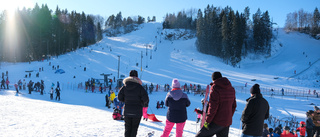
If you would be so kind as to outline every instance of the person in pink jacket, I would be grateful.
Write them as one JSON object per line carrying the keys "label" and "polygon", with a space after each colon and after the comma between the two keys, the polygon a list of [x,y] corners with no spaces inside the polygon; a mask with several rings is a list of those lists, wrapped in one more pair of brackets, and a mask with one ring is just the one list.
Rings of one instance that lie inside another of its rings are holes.
{"label": "person in pink jacket", "polygon": [[9,83],[8,76],[6,80],[7,89],[9,89],[9,86],[8,86],[10,82]]}

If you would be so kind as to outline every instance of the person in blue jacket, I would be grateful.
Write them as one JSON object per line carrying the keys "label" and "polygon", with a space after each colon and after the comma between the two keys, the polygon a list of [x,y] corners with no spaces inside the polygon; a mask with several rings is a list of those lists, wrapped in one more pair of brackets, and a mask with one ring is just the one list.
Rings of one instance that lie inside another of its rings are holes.
{"label": "person in blue jacket", "polygon": [[114,103],[115,108],[119,109],[120,110],[120,114],[123,115],[122,113],[123,109],[124,103],[118,100],[118,97],[115,97],[113,101]]}

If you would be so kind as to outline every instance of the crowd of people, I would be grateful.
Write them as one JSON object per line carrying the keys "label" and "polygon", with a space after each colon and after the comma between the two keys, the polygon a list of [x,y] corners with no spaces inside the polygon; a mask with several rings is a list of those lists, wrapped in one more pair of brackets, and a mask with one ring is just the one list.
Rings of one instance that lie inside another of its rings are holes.
{"label": "crowd of people", "polygon": [[[274,129],[269,127],[264,121],[269,118],[269,113],[270,107],[268,101],[262,96],[259,84],[254,84],[250,89],[251,96],[246,100],[247,102],[241,116],[242,128],[242,132],[241,137],[297,137],[300,131],[300,137],[320,137],[320,109],[316,106],[311,110],[306,113],[306,121],[301,121],[299,127],[295,129],[286,126],[282,127],[280,125]],[[227,137],[229,133],[229,129],[232,124],[232,118],[237,108],[235,90],[230,81],[219,72],[215,72],[211,76],[212,80],[209,94],[209,98],[201,101],[203,105],[202,111],[200,108],[195,109],[197,115],[197,123],[203,118],[203,124],[195,136],[200,137],[214,136],[221,137]],[[109,90],[105,96],[106,103],[106,107],[114,109],[113,118],[116,120],[124,120],[125,132],[124,137],[136,137],[141,119],[148,120],[147,110],[149,106],[149,98],[147,90],[151,94],[154,89],[160,89],[160,84],[155,86],[151,83],[149,87],[141,81],[138,77],[138,72],[135,70],[131,70],[129,76],[122,81],[123,85],[120,89],[118,95],[113,91],[110,84]],[[182,137],[184,128],[187,118],[187,108],[191,103],[188,97],[188,93],[183,93],[191,89],[195,92],[200,90],[202,86],[193,84],[181,86],[178,79],[173,79],[171,85],[165,83],[164,90],[168,92],[165,100],[157,101],[156,108],[163,108],[167,107],[166,123],[161,137],[168,137],[174,125],[176,125],[176,137]],[[18,94],[20,90],[28,89],[30,95],[32,91],[40,92],[43,96],[45,86],[43,80],[36,83],[31,80],[27,83],[24,79],[18,81],[14,86]],[[58,81],[56,87],[53,82],[49,91],[51,100],[54,100],[54,93],[56,93],[55,100],[60,100],[60,85]],[[86,82],[86,91],[91,89],[94,93],[96,81],[94,78]],[[9,89],[9,77],[7,76],[5,80],[3,75],[0,88]],[[106,92],[107,87],[99,83],[99,90],[101,93]]]}

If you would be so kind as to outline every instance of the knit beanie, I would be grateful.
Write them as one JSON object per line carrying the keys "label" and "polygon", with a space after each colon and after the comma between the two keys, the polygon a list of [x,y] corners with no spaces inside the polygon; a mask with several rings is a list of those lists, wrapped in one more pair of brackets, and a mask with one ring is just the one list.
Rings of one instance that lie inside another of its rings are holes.
{"label": "knit beanie", "polygon": [[213,73],[212,76],[212,80],[215,80],[222,77],[221,73],[217,71]]}
{"label": "knit beanie", "polygon": [[131,70],[129,74],[129,76],[139,77],[138,76],[138,72],[135,70]]}
{"label": "knit beanie", "polygon": [[178,80],[179,79],[173,79],[172,84],[172,88],[180,88],[180,84]]}
{"label": "knit beanie", "polygon": [[260,93],[260,90],[259,86],[260,88],[259,84],[255,84],[251,87],[250,92],[251,94],[255,94]]}

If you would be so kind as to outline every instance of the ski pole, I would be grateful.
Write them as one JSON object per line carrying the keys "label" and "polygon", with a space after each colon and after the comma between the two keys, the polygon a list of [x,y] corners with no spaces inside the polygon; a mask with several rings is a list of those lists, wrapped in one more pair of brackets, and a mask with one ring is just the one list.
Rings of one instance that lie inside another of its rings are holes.
{"label": "ski pole", "polygon": [[241,131],[242,126],[241,128],[242,124],[242,121],[240,120],[239,135],[240,137],[241,135],[241,133],[242,129]]}

